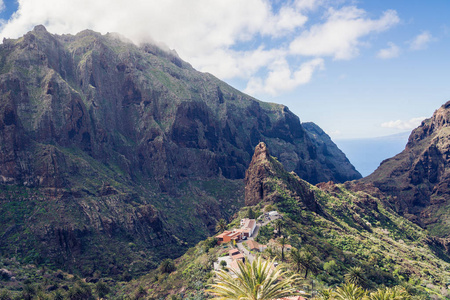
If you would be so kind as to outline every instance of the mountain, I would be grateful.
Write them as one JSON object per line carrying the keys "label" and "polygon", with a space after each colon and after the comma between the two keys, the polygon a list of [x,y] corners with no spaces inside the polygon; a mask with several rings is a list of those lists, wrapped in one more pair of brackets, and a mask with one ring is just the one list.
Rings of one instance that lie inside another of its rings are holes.
{"label": "mountain", "polygon": [[312,183],[331,180],[340,182],[361,177],[347,161],[317,159],[325,155],[312,136],[305,131],[298,118],[286,106],[259,101],[240,92],[209,74],[197,72],[173,51],[167,51],[150,44],[137,46],[115,34],[104,35],[88,30],[72,35],[53,35],[41,25],[18,39],[5,39],[0,48],[0,254],[6,257],[14,256],[26,262],[43,263],[88,275],[98,270],[107,274],[143,273],[164,257],[178,257],[190,246],[213,233],[216,221],[221,218],[228,219],[244,205],[244,176],[255,147],[261,140],[268,144],[285,168]]}
{"label": "mountain", "polygon": [[[313,141],[317,149],[320,149],[317,160],[326,165],[332,170],[336,170],[343,168],[349,173],[358,173],[360,178],[361,176],[359,173],[351,163],[344,153],[319,126],[312,122],[303,122],[302,125],[305,129]],[[340,179],[336,182],[346,182],[345,178],[337,178]]]}
{"label": "mountain", "polygon": [[363,176],[367,176],[374,172],[379,167],[380,163],[386,159],[394,156],[402,151],[407,143],[410,132],[404,132],[397,134],[372,138],[348,139],[337,139],[335,142],[341,150],[345,153],[349,160],[362,175]]}
{"label": "mountain", "polygon": [[388,201],[403,215],[427,228],[432,234],[443,237],[450,237],[450,212],[448,208],[450,204],[450,124],[450,101],[435,111],[431,118],[424,120],[420,126],[411,132],[405,149],[399,154],[382,162],[378,169],[371,175],[361,180],[363,182],[372,183],[382,191],[391,196]]}

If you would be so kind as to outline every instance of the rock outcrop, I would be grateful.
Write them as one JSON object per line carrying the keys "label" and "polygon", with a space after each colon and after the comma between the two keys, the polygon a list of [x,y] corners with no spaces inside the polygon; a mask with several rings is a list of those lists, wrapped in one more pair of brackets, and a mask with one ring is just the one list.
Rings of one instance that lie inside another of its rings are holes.
{"label": "rock outcrop", "polygon": [[424,120],[420,126],[412,131],[404,151],[392,158],[385,160],[375,172],[361,181],[372,183],[382,191],[391,196],[389,201],[401,214],[427,228],[435,235],[444,237],[450,235],[450,212],[447,208],[450,202],[450,102],[447,102],[433,114],[431,118]]}
{"label": "rock outcrop", "polygon": [[261,202],[270,203],[277,203],[282,206],[281,202],[292,201],[300,208],[319,213],[323,211],[315,199],[313,191],[311,191],[307,184],[300,179],[294,172],[288,173],[277,159],[270,156],[268,147],[262,142],[257,145],[250,165],[246,172],[245,183],[245,202],[246,206],[256,205]]}

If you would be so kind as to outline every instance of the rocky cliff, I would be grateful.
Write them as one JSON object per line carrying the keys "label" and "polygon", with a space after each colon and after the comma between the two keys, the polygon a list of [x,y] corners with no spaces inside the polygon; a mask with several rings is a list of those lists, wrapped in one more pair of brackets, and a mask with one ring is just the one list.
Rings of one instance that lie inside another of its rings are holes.
{"label": "rocky cliff", "polygon": [[114,267],[123,264],[122,270],[132,265],[139,271],[152,266],[150,262],[165,256],[177,256],[187,244],[191,244],[213,232],[216,219],[231,216],[243,203],[243,179],[255,146],[263,140],[285,167],[309,182],[352,180],[360,177],[347,161],[331,167],[326,161],[317,158],[323,156],[323,150],[305,130],[297,117],[285,106],[261,102],[236,90],[209,74],[198,72],[172,52],[148,44],[137,46],[114,34],[103,35],[87,30],[74,35],[52,35],[41,25],[21,38],[4,40],[0,48],[0,215],[0,249],[4,255],[10,255],[21,241],[22,257],[32,261],[52,261],[59,265],[89,266],[86,273],[100,267],[109,272],[121,272]]}
{"label": "rocky cliff", "polygon": [[293,172],[287,172],[282,165],[276,158],[270,156],[269,151],[265,143],[262,142],[257,145],[249,167],[246,172],[245,183],[245,206],[252,206],[259,203],[276,204],[282,208],[282,201],[290,200],[294,206],[298,209],[306,210],[318,213],[323,211],[315,199],[313,191]]}
{"label": "rocky cliff", "polygon": [[383,161],[376,171],[361,181],[372,183],[382,191],[391,196],[389,200],[396,208],[403,215],[429,229],[431,233],[440,236],[450,236],[450,212],[448,208],[450,203],[450,122],[450,101],[435,111],[431,118],[424,120],[420,126],[412,131],[404,151],[392,158]]}
{"label": "rocky cliff", "polygon": [[344,182],[352,179],[349,178],[348,174],[358,174],[355,176],[361,178],[360,174],[350,162],[346,156],[323,130],[319,126],[312,122],[303,122],[302,125],[310,137],[319,153],[316,158],[320,163],[329,167],[326,171],[331,174],[335,174],[336,180],[338,182]]}

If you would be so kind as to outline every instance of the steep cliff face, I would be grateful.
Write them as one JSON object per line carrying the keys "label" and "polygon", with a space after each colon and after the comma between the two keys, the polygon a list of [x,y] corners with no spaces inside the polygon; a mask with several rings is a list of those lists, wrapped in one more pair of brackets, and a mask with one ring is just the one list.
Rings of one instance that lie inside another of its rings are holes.
{"label": "steep cliff face", "polygon": [[[331,180],[338,181],[358,178],[359,174],[345,171],[350,167],[332,168],[325,162],[317,159],[321,151],[302,126],[299,119],[285,106],[261,102],[234,89],[211,75],[198,72],[172,52],[164,51],[152,45],[137,46],[113,34],[103,35],[87,30],[74,35],[52,35],[42,26],[38,26],[18,40],[5,40],[0,47],[0,162],[1,204],[0,247],[4,253],[10,252],[17,239],[26,236],[26,229],[34,233],[28,242],[40,240],[42,244],[54,245],[54,252],[43,246],[39,255],[64,258],[64,262],[79,261],[79,257],[95,256],[108,243],[115,243],[124,255],[121,259],[124,263],[131,257],[140,262],[169,255],[176,256],[186,244],[191,244],[213,232],[216,219],[231,216],[243,203],[243,179],[255,146],[261,141],[266,142],[285,167],[312,183]],[[36,200],[19,202],[27,207],[25,211],[17,212],[23,219],[11,218],[11,206],[16,200],[10,189],[27,191]],[[144,249],[150,254],[143,258],[139,251]]]}
{"label": "steep cliff face", "polygon": [[339,168],[330,169],[326,162],[316,159],[322,154],[301,125],[298,118],[284,106],[260,102],[239,92],[210,75],[197,72],[173,53],[166,53],[152,45],[138,47],[111,34],[104,36],[91,31],[83,31],[75,36],[67,35],[59,36],[48,33],[43,26],[38,26],[19,40],[6,40],[1,48],[2,66],[0,90],[2,94],[2,133],[4,148],[0,171],[4,182],[26,183],[30,185],[49,186],[58,185],[39,174],[45,166],[32,166],[26,154],[31,152],[24,142],[50,143],[64,147],[75,147],[103,162],[114,161],[123,170],[132,176],[139,173],[156,179],[215,176],[219,174],[231,179],[243,178],[255,145],[264,140],[289,171],[294,170],[304,179],[313,183],[329,180],[339,181],[357,178],[358,172],[346,172],[345,177]]}
{"label": "steep cliff face", "polygon": [[402,213],[409,218],[428,228],[430,232],[439,236],[450,236],[450,212],[448,208],[450,203],[450,122],[450,102],[447,102],[434,113],[432,117],[423,121],[421,125],[412,132],[404,151],[392,158],[384,161],[374,173],[362,180],[364,182],[370,182],[387,194],[392,196],[389,201]]}
{"label": "steep cliff face", "polygon": [[305,122],[301,124],[312,140],[317,150],[317,156],[316,160],[322,164],[328,166],[329,169],[327,171],[335,176],[337,182],[343,182],[356,179],[361,177],[361,175],[350,162],[346,156],[320,127],[314,123],[310,122]]}

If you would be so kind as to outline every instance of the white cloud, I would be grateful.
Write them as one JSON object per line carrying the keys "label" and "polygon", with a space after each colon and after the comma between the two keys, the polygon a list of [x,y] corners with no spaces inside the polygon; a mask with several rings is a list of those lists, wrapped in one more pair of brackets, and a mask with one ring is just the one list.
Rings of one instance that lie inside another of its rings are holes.
{"label": "white cloud", "polygon": [[1,12],[5,9],[5,5],[3,0],[0,0],[0,12]]}
{"label": "white cloud", "polygon": [[338,10],[330,8],[326,22],[322,24],[314,25],[307,31],[305,31],[290,44],[290,49],[292,53],[309,56],[331,56],[337,59],[350,59],[358,54],[361,43],[360,39],[365,36],[373,32],[381,32],[400,22],[396,12],[392,10],[387,11],[377,20],[368,19],[364,10],[352,6],[350,7],[344,7]]}
{"label": "white cloud", "polygon": [[265,80],[258,78],[252,78],[244,91],[250,94],[259,94],[264,93],[272,95],[276,95],[280,92],[288,91],[293,89],[300,85],[304,84],[310,81],[313,74],[317,69],[322,69],[324,66],[324,62],[322,58],[317,58],[304,63],[293,73],[285,59],[280,59],[276,61],[271,65],[270,70]]}
{"label": "white cloud", "polygon": [[[36,24],[43,24],[50,32],[59,34],[68,33],[74,34],[87,28],[103,33],[117,32],[137,43],[152,41],[163,43],[175,51],[185,60],[201,71],[210,72],[222,79],[240,78],[247,81],[247,91],[254,93],[266,92],[272,95],[291,90],[310,81],[314,72],[324,67],[324,57],[329,56],[338,59],[348,59],[356,55],[363,43],[362,39],[370,34],[386,30],[399,21],[396,11],[387,10],[377,19],[367,18],[365,11],[352,6],[345,6],[345,1],[339,3],[340,9],[331,8],[334,2],[325,0],[301,0],[279,1],[276,9],[272,6],[274,2],[267,0],[189,0],[113,0],[18,0],[18,9],[11,19],[4,23],[0,23],[0,41],[3,37],[17,38],[33,28]],[[301,65],[288,63],[307,60],[306,56],[312,56],[316,58]],[[312,22],[318,18],[325,21],[320,24]]]}
{"label": "white cloud", "polygon": [[411,130],[419,126],[420,124],[426,117],[416,117],[418,118],[413,118],[409,120],[397,120],[385,122],[381,124],[381,127],[385,128],[389,128],[405,130]]}
{"label": "white cloud", "polygon": [[388,59],[398,57],[400,53],[400,49],[398,46],[391,42],[389,42],[388,45],[390,47],[383,49],[382,49],[377,53],[377,57],[383,59]]}
{"label": "white cloud", "polygon": [[413,50],[419,50],[426,49],[429,43],[433,40],[433,36],[427,31],[425,31],[415,37],[410,43],[410,49]]}

